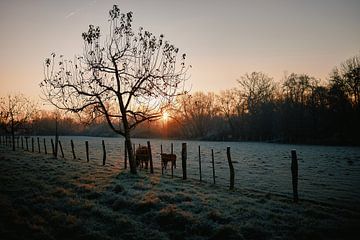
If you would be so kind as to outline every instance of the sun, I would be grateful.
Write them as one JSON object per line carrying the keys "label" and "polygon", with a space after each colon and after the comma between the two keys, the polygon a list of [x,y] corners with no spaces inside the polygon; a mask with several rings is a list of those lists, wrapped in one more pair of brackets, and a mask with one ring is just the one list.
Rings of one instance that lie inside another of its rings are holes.
{"label": "sun", "polygon": [[169,114],[166,112],[165,111],[162,115],[162,120],[165,122],[167,122],[169,118]]}

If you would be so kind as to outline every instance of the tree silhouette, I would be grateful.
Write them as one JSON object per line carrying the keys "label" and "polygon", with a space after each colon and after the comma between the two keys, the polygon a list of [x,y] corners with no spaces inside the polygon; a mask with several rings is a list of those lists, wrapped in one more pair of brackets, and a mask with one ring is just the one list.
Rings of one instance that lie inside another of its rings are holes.
{"label": "tree silhouette", "polygon": [[45,79],[41,84],[45,98],[58,108],[74,112],[86,112],[94,118],[104,116],[111,129],[125,138],[129,159],[131,172],[136,174],[136,168],[131,141],[131,130],[144,121],[159,119],[163,111],[171,102],[174,96],[182,95],[188,67],[185,66],[185,53],[178,57],[179,49],[165,40],[163,35],[157,37],[141,28],[136,33],[132,28],[133,12],[122,13],[116,4],[109,12],[110,31],[104,42],[100,41],[100,28],[90,25],[88,31],[82,34],[84,42],[84,52],[82,56],[77,57],[72,61],[63,60],[61,55],[57,64],[54,63],[56,56],[52,53],[52,57],[45,60]]}
{"label": "tree silhouette", "polygon": [[263,103],[265,103],[271,100],[273,91],[275,87],[272,81],[272,78],[261,72],[253,72],[250,74],[247,73],[236,81],[240,84],[240,91],[244,96],[247,100],[247,109],[249,113],[254,113],[259,106]]}
{"label": "tree silhouette", "polygon": [[4,128],[6,132],[11,134],[12,138],[12,148],[15,152],[15,133],[26,123],[32,118],[35,113],[36,109],[36,104],[32,101],[28,99],[22,94],[18,94],[14,95],[9,95],[6,97],[0,97],[0,125]]}

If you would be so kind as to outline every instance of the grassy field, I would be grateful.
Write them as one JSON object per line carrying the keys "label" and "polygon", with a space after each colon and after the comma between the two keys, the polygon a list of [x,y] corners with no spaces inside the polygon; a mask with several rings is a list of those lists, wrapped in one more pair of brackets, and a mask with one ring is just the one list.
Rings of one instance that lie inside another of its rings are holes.
{"label": "grassy field", "polygon": [[113,166],[101,166],[87,163],[83,160],[55,159],[48,155],[26,152],[19,150],[13,152],[8,148],[0,145],[0,239],[170,239],[358,239],[360,222],[360,207],[352,205],[345,207],[306,200],[294,204],[291,199],[284,196],[241,188],[231,192],[225,188],[190,180],[183,181],[182,179],[142,172],[135,176]]}

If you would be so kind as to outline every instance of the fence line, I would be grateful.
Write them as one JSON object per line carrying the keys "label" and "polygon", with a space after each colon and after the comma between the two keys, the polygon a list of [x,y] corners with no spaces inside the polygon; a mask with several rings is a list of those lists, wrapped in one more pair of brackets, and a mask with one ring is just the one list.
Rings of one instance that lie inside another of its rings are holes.
{"label": "fence line", "polygon": [[[204,182],[208,182],[203,178],[204,176],[203,167],[210,169],[212,173],[208,177],[212,176],[212,183],[216,185],[216,170],[214,149],[211,149],[211,168],[209,165],[205,164],[202,155],[202,150],[200,145],[198,145],[198,178],[196,178],[197,173],[190,173],[190,178]],[[17,148],[20,149],[20,141],[22,150],[30,152],[28,139],[31,138],[31,152],[35,153],[35,144],[34,137],[28,136],[16,136],[16,142],[13,142],[11,136],[0,136],[0,144],[7,146],[17,145]],[[291,172],[292,180],[291,178],[293,193],[293,198],[294,202],[299,202],[298,191],[298,162],[296,150],[291,150]],[[187,168],[188,162],[187,147],[187,143],[181,143],[181,165],[182,179],[185,180],[189,178]],[[229,189],[233,190],[235,187],[235,172],[232,159],[231,158],[231,151],[230,147],[226,147],[226,156],[229,169]],[[154,162],[151,142],[147,140],[147,147],[149,156],[150,170],[149,169],[150,174],[154,173]],[[102,150],[102,165],[106,166],[107,154],[105,140],[101,140]],[[127,149],[126,142],[124,141],[124,169],[127,169],[128,152]],[[85,140],[85,147],[86,161],[89,163],[90,159],[89,142]],[[76,159],[75,146],[73,141],[71,138],[70,143],[73,159]],[[59,140],[58,142],[62,158],[65,158],[63,143]],[[171,177],[174,178],[174,169],[176,166],[176,161],[171,161]],[[42,154],[40,143],[40,137],[37,137],[37,152]],[[43,141],[43,153],[47,154],[46,138],[44,136]],[[52,150],[52,153],[56,158],[54,142],[52,138],[50,138]],[[163,167],[163,163],[159,161],[162,174],[168,174]],[[174,153],[174,144],[170,142],[170,151],[173,156]],[[160,144],[160,154],[165,154],[163,151],[163,144]],[[133,152],[136,153],[136,145],[138,144],[133,143]],[[193,166],[190,172],[194,172],[194,163],[197,161],[192,161]],[[159,164],[155,164],[155,166],[159,167]],[[178,175],[181,172],[176,171]],[[24,142],[24,137],[25,139],[25,145]]]}

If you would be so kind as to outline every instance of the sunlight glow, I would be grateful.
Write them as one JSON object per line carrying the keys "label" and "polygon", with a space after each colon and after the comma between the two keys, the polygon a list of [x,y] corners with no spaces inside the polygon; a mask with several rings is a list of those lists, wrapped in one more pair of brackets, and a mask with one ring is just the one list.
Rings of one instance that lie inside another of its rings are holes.
{"label": "sunlight glow", "polygon": [[169,114],[166,112],[164,112],[162,116],[162,120],[165,122],[167,122],[169,118]]}

